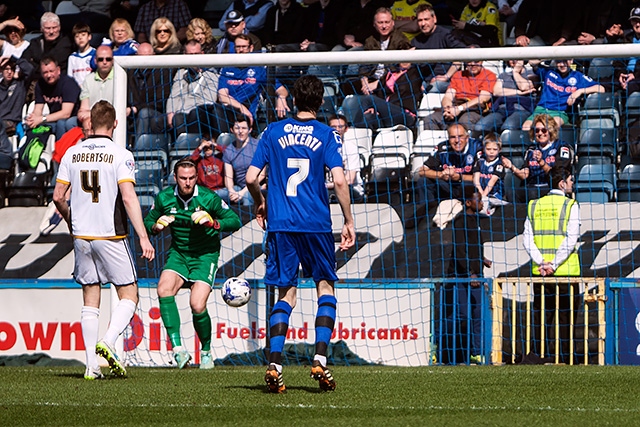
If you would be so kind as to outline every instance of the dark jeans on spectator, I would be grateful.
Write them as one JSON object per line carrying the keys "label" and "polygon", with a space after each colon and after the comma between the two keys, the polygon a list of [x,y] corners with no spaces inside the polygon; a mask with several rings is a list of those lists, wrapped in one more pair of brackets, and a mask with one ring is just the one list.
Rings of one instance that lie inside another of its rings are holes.
{"label": "dark jeans on spectator", "polygon": [[[373,130],[385,127],[390,127],[401,124],[411,128],[415,123],[415,117],[400,106],[390,103],[379,97],[371,95],[360,97],[361,109],[355,116],[353,126],[359,128],[369,128]],[[368,109],[372,109],[375,111],[367,113]]]}
{"label": "dark jeans on spectator", "polygon": [[166,129],[166,114],[162,113],[150,108],[144,108],[140,110],[139,109],[136,120],[135,132],[136,138],[144,134],[157,134],[164,133]]}

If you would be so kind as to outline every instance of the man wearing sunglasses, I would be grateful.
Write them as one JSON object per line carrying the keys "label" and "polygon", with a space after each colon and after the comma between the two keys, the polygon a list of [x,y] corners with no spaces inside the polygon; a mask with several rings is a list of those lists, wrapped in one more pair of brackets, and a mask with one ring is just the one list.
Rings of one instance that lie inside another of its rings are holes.
{"label": "man wearing sunglasses", "polygon": [[[78,113],[78,121],[80,125],[90,118],[90,110],[93,105],[101,100],[105,100],[113,104],[113,52],[110,46],[103,45],[97,48],[95,58],[97,69],[86,77],[81,87],[80,100],[80,107]],[[87,128],[91,126],[83,126],[83,128]]]}

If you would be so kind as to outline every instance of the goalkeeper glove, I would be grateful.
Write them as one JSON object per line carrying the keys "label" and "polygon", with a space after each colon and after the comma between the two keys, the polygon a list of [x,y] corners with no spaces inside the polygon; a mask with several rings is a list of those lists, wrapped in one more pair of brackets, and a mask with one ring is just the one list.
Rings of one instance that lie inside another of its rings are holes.
{"label": "goalkeeper glove", "polygon": [[217,220],[214,220],[208,212],[204,211],[195,211],[191,216],[192,221],[196,224],[216,229],[216,230],[220,228],[220,225]]}
{"label": "goalkeeper glove", "polygon": [[156,231],[161,231],[175,221],[175,217],[173,216],[163,215],[157,220],[154,226]]}

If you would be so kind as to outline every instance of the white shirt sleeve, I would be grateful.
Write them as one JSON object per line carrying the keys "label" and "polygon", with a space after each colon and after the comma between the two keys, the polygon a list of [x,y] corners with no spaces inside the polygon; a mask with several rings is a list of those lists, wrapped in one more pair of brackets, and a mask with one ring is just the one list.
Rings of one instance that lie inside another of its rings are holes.
{"label": "white shirt sleeve", "polygon": [[539,265],[543,263],[544,261],[542,254],[535,244],[534,239],[533,230],[528,216],[525,221],[523,237],[525,238],[523,243],[526,251],[534,262]]}
{"label": "white shirt sleeve", "polygon": [[556,252],[554,260],[552,261],[552,265],[555,271],[559,265],[566,261],[569,256],[575,249],[578,240],[580,236],[580,215],[578,202],[573,204],[570,213],[569,220],[567,226],[567,237],[562,242]]}

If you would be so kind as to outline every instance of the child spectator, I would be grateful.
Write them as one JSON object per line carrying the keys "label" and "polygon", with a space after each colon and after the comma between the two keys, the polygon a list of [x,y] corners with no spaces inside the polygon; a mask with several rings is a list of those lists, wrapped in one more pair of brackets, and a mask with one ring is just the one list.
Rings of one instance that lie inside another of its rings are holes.
{"label": "child spectator", "polygon": [[483,144],[484,148],[482,157],[478,158],[473,168],[473,181],[478,193],[481,195],[484,207],[482,213],[488,215],[492,215],[495,210],[495,206],[500,206],[508,203],[504,199],[504,192],[505,164],[511,165],[511,162],[500,155],[501,147],[501,142],[499,137],[494,133],[490,133],[485,136]]}
{"label": "child spectator", "polygon": [[221,189],[225,188],[224,177],[224,163],[221,157],[224,148],[216,144],[215,138],[210,137],[208,134],[203,134],[200,146],[193,152],[190,158],[196,163],[197,175],[197,184],[204,186],[217,193]]}
{"label": "child spectator", "polygon": [[73,28],[72,33],[77,50],[70,55],[68,59],[67,74],[75,80],[80,88],[84,81],[85,77],[93,71],[91,65],[95,55],[96,49],[90,46],[90,42],[92,38],[90,27],[86,24],[82,23],[76,23]]}

